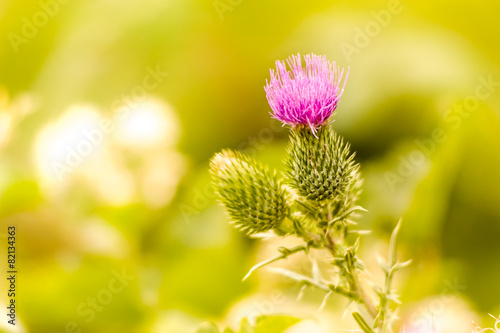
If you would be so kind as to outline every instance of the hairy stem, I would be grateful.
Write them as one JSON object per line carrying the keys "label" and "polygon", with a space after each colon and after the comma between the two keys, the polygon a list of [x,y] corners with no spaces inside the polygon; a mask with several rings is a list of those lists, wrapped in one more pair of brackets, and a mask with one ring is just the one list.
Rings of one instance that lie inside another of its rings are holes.
{"label": "hairy stem", "polygon": [[[352,291],[356,293],[359,297],[360,303],[364,304],[365,307],[372,318],[375,318],[377,315],[377,311],[375,306],[371,298],[367,295],[359,281],[359,278],[356,272],[356,268],[352,265],[349,265],[349,273],[350,277],[348,279],[349,285]],[[326,241],[326,245],[328,250],[334,258],[336,257],[335,248],[335,244],[331,236],[327,230],[325,236]]]}
{"label": "hairy stem", "polygon": [[368,312],[372,318],[373,320],[377,315],[377,310],[372,300],[364,290],[364,289],[361,284],[360,284],[358,275],[357,275],[354,267],[353,266],[353,271],[351,272],[354,283],[353,290],[355,290],[359,296]]}

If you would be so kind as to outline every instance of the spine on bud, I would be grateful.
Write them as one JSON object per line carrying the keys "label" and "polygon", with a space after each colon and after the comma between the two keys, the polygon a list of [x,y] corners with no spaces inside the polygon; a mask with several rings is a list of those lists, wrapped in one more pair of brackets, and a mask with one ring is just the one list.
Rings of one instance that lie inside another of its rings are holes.
{"label": "spine on bud", "polygon": [[352,208],[360,192],[361,182],[359,171],[359,166],[354,159],[355,154],[350,152],[350,145],[345,141],[327,125],[320,128],[314,134],[308,127],[294,127],[291,132],[291,141],[288,147],[287,169],[286,174],[290,184],[300,196],[310,202],[331,203],[342,203],[341,211]]}

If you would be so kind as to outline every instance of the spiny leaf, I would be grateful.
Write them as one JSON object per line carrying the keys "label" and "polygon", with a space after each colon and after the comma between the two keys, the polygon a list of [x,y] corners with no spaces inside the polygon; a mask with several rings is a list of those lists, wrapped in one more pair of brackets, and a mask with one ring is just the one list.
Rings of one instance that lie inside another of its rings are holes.
{"label": "spiny leaf", "polygon": [[286,258],[291,255],[298,252],[303,251],[307,251],[307,246],[301,245],[290,249],[286,248],[280,248],[281,255],[264,261],[253,266],[243,279],[243,281],[247,279],[252,273],[258,269],[277,261]]}
{"label": "spiny leaf", "polygon": [[296,281],[300,283],[305,285],[309,285],[317,287],[319,289],[329,292],[330,288],[325,284],[321,282],[316,282],[311,278],[295,272],[282,268],[269,268],[269,270],[276,273]]}
{"label": "spiny leaf", "polygon": [[401,270],[401,269],[405,268],[411,264],[412,260],[410,260],[400,263],[396,263],[393,267],[393,271]]}

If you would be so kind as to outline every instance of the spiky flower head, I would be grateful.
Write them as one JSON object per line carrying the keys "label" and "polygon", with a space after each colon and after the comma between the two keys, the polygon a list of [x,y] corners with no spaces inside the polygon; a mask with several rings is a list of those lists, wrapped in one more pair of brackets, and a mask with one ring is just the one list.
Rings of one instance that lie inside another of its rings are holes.
{"label": "spiky flower head", "polygon": [[330,201],[339,201],[342,210],[351,208],[359,195],[361,183],[358,164],[354,160],[354,154],[350,152],[350,145],[346,142],[327,125],[318,129],[316,137],[306,128],[296,128],[291,131],[290,143],[288,147],[288,156],[286,160],[287,168],[286,175],[292,187],[304,198],[309,201],[321,202]]}
{"label": "spiky flower head", "polygon": [[222,203],[226,208],[234,223],[239,229],[244,230],[249,234],[265,232],[278,227],[287,214],[287,208],[284,191],[275,173],[271,173],[269,170],[248,157],[239,153],[228,150],[224,150],[213,157],[211,161],[211,172],[213,176],[216,190]]}
{"label": "spiky flower head", "polygon": [[316,129],[325,124],[335,110],[341,96],[342,96],[348,73],[341,88],[341,83],[344,71],[333,62],[328,61],[325,56],[316,55],[311,53],[305,56],[305,67],[302,67],[302,62],[300,54],[291,56],[287,61],[290,71],[286,67],[285,61],[276,61],[276,71],[270,70],[271,77],[269,83],[266,79],[265,90],[269,104],[274,113],[273,117],[280,121],[293,127],[298,126],[309,126],[314,134]]}

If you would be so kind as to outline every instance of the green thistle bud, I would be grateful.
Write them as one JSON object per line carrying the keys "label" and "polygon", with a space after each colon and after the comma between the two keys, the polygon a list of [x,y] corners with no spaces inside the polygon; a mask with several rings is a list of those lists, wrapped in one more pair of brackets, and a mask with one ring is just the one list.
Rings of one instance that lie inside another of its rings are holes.
{"label": "green thistle bud", "polygon": [[291,141],[288,148],[287,168],[286,175],[292,187],[303,197],[310,201],[321,202],[332,200],[352,204],[359,194],[361,182],[359,172],[359,166],[354,159],[355,154],[350,152],[350,145],[346,142],[328,126],[323,126],[314,133],[308,128],[296,126],[291,132]]}
{"label": "green thistle bud", "polygon": [[265,232],[278,227],[287,214],[287,208],[284,191],[276,175],[253,160],[237,152],[226,150],[215,155],[211,161],[211,172],[213,176],[216,190],[223,204],[239,229],[244,230],[249,234]]}

